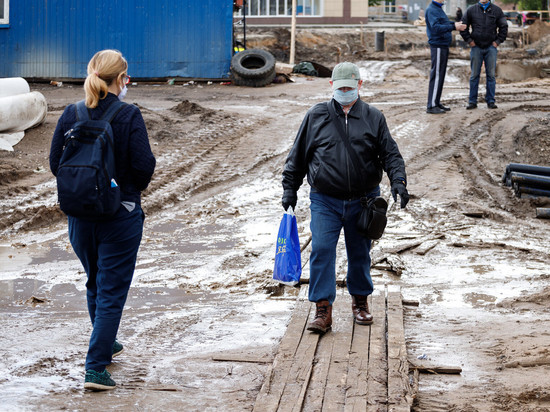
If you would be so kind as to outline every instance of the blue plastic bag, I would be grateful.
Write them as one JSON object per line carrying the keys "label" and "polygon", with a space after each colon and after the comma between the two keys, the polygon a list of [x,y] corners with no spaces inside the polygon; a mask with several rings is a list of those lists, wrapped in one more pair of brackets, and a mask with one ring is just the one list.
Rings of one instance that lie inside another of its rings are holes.
{"label": "blue plastic bag", "polygon": [[293,286],[299,283],[302,270],[301,259],[301,253],[298,234],[297,223],[292,207],[291,206],[283,216],[279,228],[276,247],[275,264],[273,274],[273,279],[287,285]]}

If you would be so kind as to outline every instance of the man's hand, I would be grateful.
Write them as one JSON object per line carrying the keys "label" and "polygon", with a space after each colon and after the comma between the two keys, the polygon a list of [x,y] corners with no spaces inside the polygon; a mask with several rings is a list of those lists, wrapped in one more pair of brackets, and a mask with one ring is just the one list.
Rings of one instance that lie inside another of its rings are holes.
{"label": "man's hand", "polygon": [[461,31],[462,31],[466,30],[467,26],[467,25],[461,22],[455,22],[455,26],[456,30]]}
{"label": "man's hand", "polygon": [[498,45],[495,41],[492,43],[493,47],[497,48],[498,46]]}
{"label": "man's hand", "polygon": [[474,41],[472,41],[474,40],[470,41],[469,45],[471,46],[469,47],[475,47],[476,45]]}
{"label": "man's hand", "polygon": [[294,208],[295,209],[297,201],[297,194],[294,190],[290,189],[285,189],[284,192],[282,199],[282,205],[285,211],[290,207]]}
{"label": "man's hand", "polygon": [[394,181],[391,185],[391,190],[392,196],[395,202],[397,202],[397,195],[399,195],[400,199],[400,205],[402,209],[406,206],[409,200],[409,195],[404,182],[400,180],[398,181]]}

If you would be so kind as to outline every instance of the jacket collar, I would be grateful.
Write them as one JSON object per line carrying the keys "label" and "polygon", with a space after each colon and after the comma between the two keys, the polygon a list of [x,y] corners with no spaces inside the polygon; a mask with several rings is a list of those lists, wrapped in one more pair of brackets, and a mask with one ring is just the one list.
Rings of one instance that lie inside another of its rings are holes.
{"label": "jacket collar", "polygon": [[490,9],[492,4],[491,2],[488,2],[486,6],[483,5],[479,2],[477,3],[482,10],[486,11]]}

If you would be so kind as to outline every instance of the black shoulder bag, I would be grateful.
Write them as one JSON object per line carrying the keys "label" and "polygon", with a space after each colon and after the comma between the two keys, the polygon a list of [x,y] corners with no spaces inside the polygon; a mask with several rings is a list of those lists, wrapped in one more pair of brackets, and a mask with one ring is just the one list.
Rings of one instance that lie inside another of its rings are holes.
{"label": "black shoulder bag", "polygon": [[[387,213],[388,203],[383,197],[379,196],[372,198],[368,198],[364,196],[360,198],[362,209],[357,222],[357,231],[363,236],[369,239],[374,240],[381,238],[385,229],[387,222],[386,211]],[[360,163],[356,153],[352,148],[348,138],[348,136],[336,114],[331,102],[327,103],[329,114],[339,133],[346,149],[349,155],[354,168],[363,180],[362,169],[359,167]]]}

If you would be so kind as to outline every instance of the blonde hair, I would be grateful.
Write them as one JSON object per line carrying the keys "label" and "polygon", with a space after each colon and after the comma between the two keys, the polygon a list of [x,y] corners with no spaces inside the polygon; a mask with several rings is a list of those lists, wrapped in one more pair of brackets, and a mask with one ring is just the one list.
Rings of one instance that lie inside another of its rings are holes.
{"label": "blonde hair", "polygon": [[128,64],[126,60],[118,50],[103,50],[96,53],[92,58],[88,64],[87,71],[87,77],[84,84],[86,98],[85,103],[88,108],[93,108],[97,107],[99,100],[105,98],[108,93],[108,88],[114,80],[118,80],[127,73]]}

